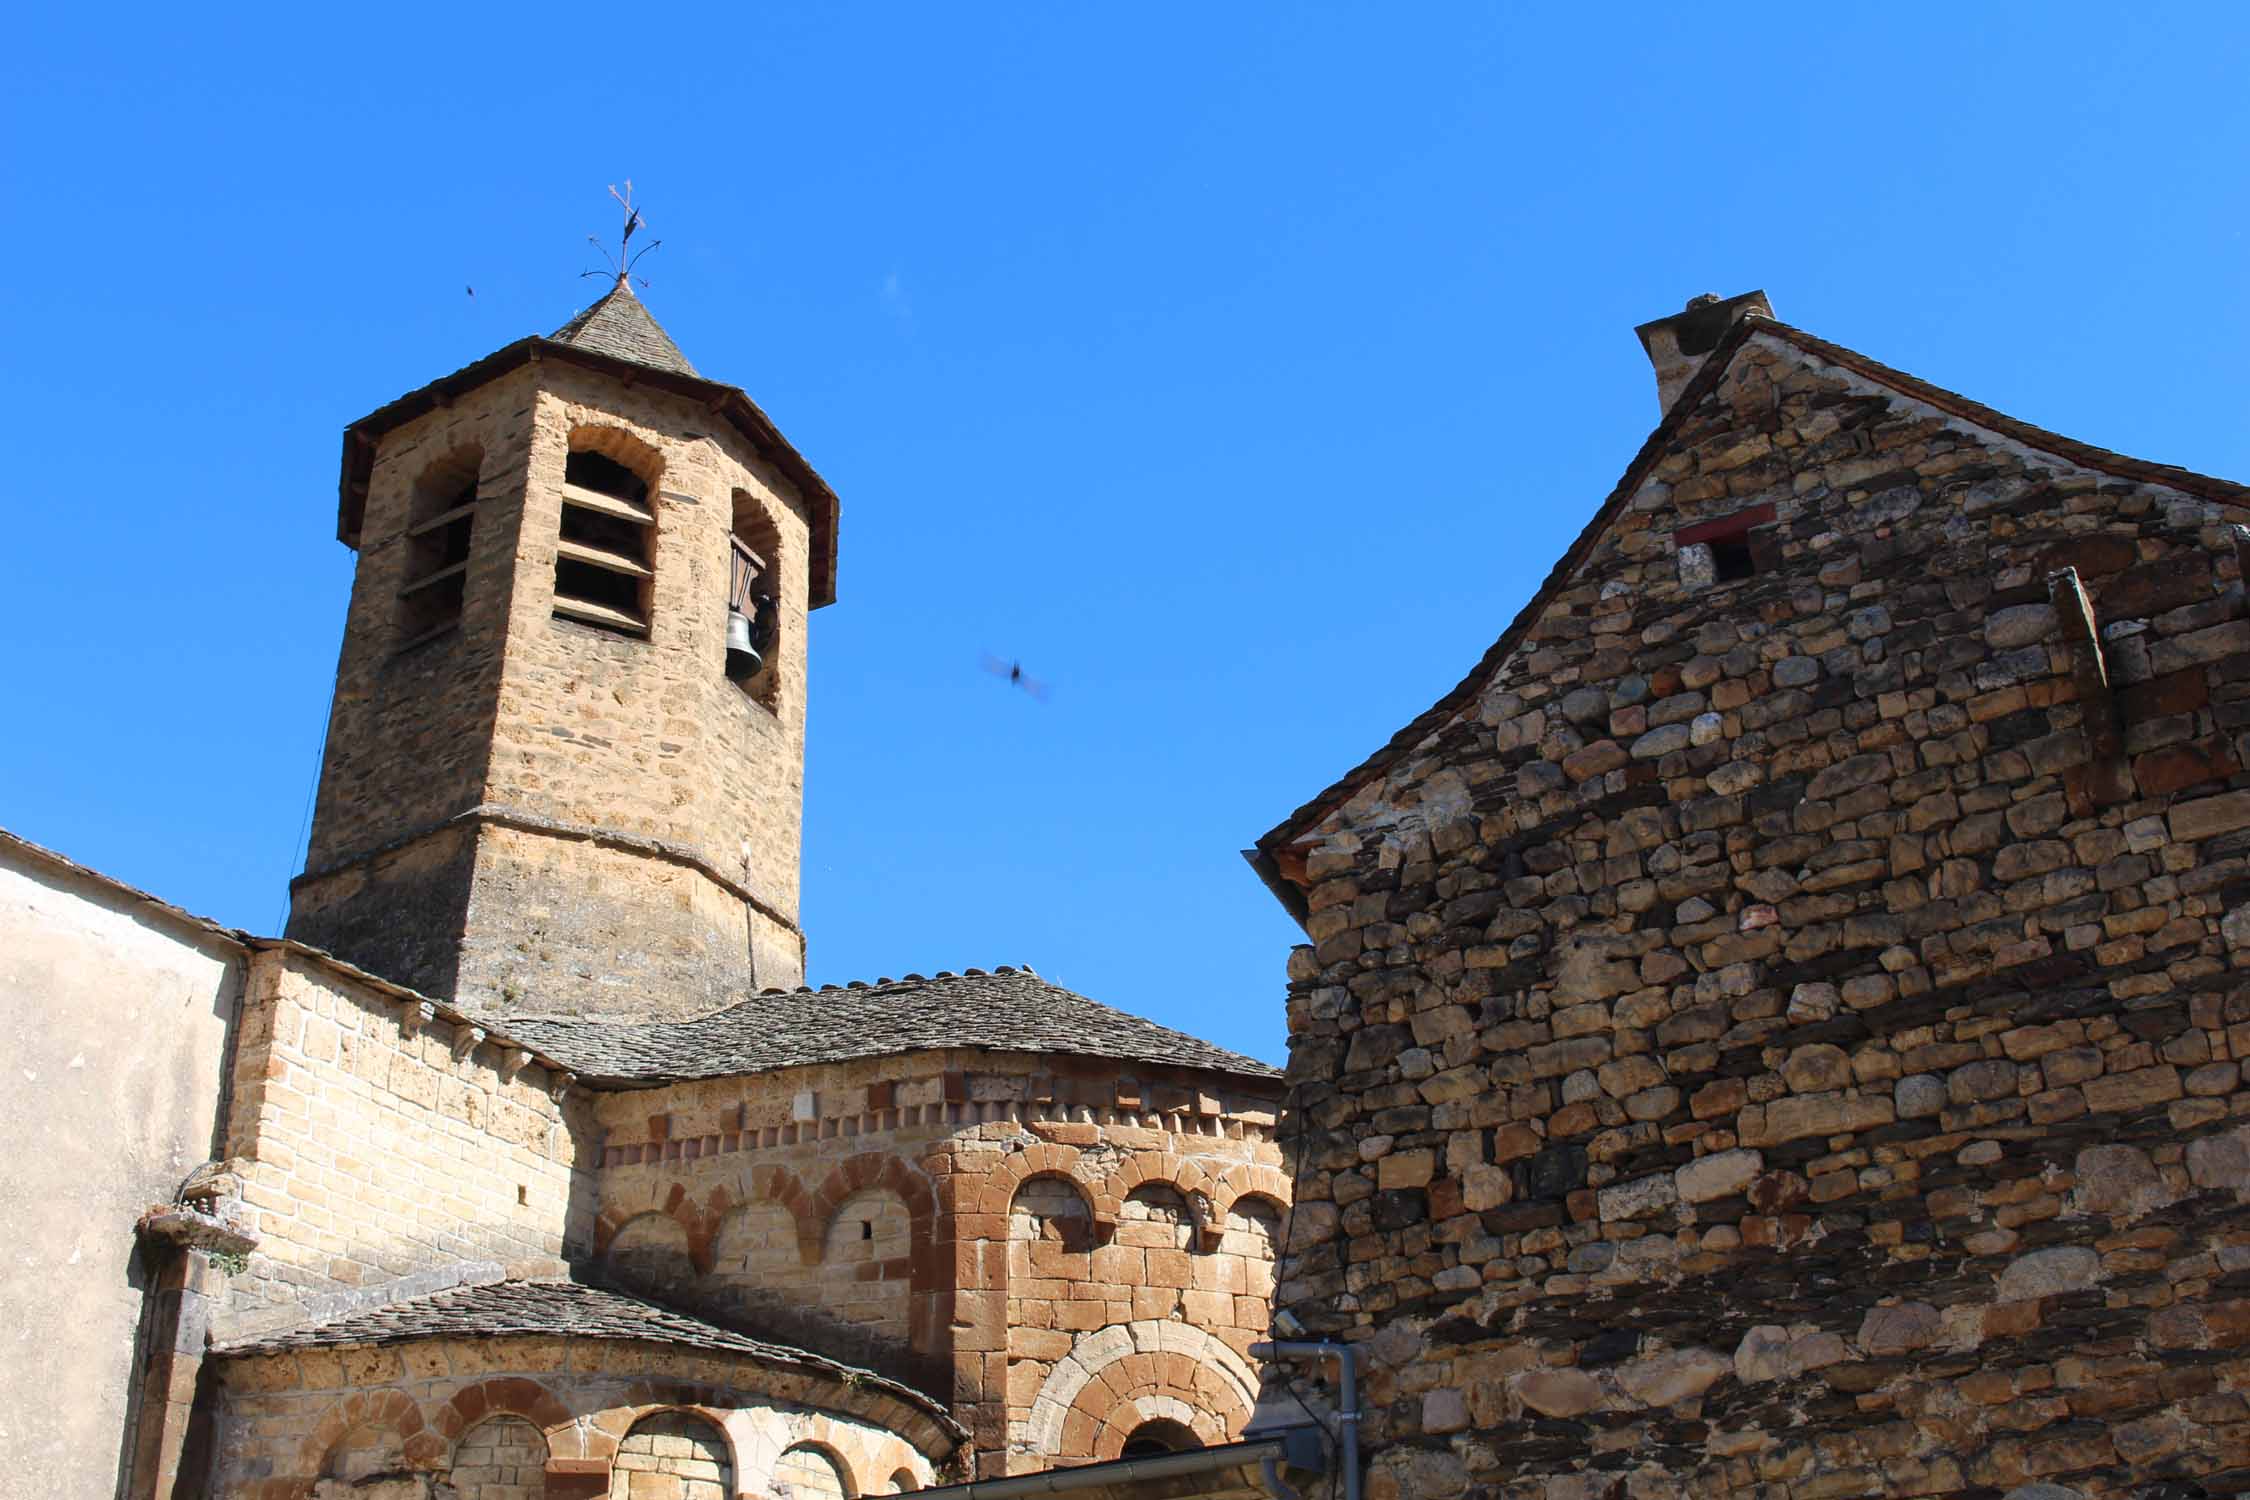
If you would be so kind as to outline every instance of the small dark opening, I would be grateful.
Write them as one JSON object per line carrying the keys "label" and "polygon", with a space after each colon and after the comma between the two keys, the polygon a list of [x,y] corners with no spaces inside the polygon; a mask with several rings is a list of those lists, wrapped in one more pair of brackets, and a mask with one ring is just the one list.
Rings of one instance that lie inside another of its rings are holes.
{"label": "small dark opening", "polygon": [[401,636],[408,645],[427,638],[459,620],[465,601],[465,569],[430,584],[423,581],[467,562],[470,551],[474,517],[465,514],[440,526],[426,526],[438,517],[474,504],[478,495],[474,472],[454,484],[425,485],[413,506],[404,567]]}
{"label": "small dark opening", "polygon": [[872,1240],[873,1226],[871,1221],[860,1221],[861,1240]]}
{"label": "small dark opening", "polygon": [[1716,579],[1721,583],[1752,577],[1756,571],[1755,561],[1746,534],[1733,537],[1714,540],[1710,543],[1714,558]]}
{"label": "small dark opening", "polygon": [[639,617],[641,611],[641,592],[638,580],[612,570],[565,557],[557,560],[555,590],[558,596],[585,601]]}
{"label": "small dark opening", "polygon": [[1193,1432],[1181,1423],[1167,1419],[1155,1419],[1143,1423],[1127,1437],[1119,1457],[1129,1459],[1156,1456],[1169,1453],[1192,1451],[1202,1446]]}
{"label": "small dark opening", "polygon": [[601,453],[589,451],[573,451],[567,456],[565,482],[639,504],[646,504],[647,485],[631,469]]}
{"label": "small dark opening", "polygon": [[564,539],[618,553],[644,563],[648,527],[625,518],[566,503],[561,511],[560,534]]}

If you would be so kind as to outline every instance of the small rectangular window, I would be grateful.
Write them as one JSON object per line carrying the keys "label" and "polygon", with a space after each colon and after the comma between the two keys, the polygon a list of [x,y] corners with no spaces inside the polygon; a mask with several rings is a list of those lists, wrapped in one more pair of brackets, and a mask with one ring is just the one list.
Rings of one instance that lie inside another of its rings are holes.
{"label": "small rectangular window", "polygon": [[1683,586],[1697,588],[1755,577],[1758,570],[1758,554],[1750,539],[1753,528],[1773,523],[1776,511],[1770,502],[1749,508],[1736,514],[1680,528],[1673,534]]}

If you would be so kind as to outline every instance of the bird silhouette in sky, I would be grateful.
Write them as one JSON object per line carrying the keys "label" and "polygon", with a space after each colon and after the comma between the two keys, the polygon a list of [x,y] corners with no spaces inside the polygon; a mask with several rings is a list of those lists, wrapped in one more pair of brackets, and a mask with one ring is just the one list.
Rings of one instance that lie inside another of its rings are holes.
{"label": "bird silhouette in sky", "polygon": [[1048,689],[1044,684],[1030,677],[1024,672],[1020,661],[1004,661],[987,653],[984,658],[985,671],[1005,679],[1011,686],[1021,689],[1035,700],[1045,702],[1048,696]]}

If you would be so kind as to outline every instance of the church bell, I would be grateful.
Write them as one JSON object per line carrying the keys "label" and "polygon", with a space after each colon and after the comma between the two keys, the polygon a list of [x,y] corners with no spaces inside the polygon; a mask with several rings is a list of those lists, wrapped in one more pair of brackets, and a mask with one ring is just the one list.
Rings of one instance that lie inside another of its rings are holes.
{"label": "church bell", "polygon": [[752,620],[739,610],[730,609],[727,616],[725,669],[729,678],[738,682],[754,678],[763,665],[763,656],[754,643]]}

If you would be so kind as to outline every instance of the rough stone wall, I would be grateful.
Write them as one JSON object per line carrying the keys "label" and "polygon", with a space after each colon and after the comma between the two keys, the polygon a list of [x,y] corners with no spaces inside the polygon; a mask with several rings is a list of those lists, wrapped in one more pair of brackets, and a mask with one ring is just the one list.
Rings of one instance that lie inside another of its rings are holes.
{"label": "rough stone wall", "polygon": [[145,1358],[135,1357],[147,1299],[156,1302],[159,1248],[136,1243],[134,1223],[152,1205],[169,1204],[185,1178],[211,1156],[223,1087],[228,1027],[240,995],[245,956],[237,945],[201,925],[179,921],[12,842],[0,838],[0,1048],[24,1141],[12,1169],[11,1232],[0,1289],[7,1358],[0,1361],[0,1444],[10,1455],[10,1484],[40,1495],[108,1495],[116,1489]]}
{"label": "rough stone wall", "polygon": [[693,1496],[715,1468],[729,1471],[724,1496],[773,1493],[792,1450],[811,1443],[841,1467],[855,1494],[889,1492],[889,1476],[905,1473],[921,1488],[931,1484],[946,1447],[925,1415],[911,1429],[896,1422],[892,1398],[761,1366],[741,1358],[657,1344],[517,1336],[473,1340],[425,1339],[399,1344],[221,1358],[211,1490],[215,1500],[296,1500],[359,1497],[510,1496]]}
{"label": "rough stone wall", "polygon": [[[867,1363],[947,1399],[974,1434],[981,1470],[1001,1474],[1114,1454],[1141,1412],[1180,1412],[1214,1436],[1240,1432],[1257,1386],[1245,1349],[1267,1326],[1273,1235],[1288,1193],[1273,1135],[1273,1085],[1190,1074],[1122,1078],[1110,1064],[992,1054],[923,1053],[602,1096],[599,1242],[614,1280],[727,1321]],[[1058,1194],[1080,1210],[1076,1227],[1034,1240],[1012,1214],[1020,1192]]]}
{"label": "rough stone wall", "polygon": [[[290,934],[423,992],[487,1005],[534,1004],[544,1013],[691,1014],[726,1002],[747,988],[801,983],[804,959],[798,917],[810,534],[801,498],[705,407],[554,362],[513,373],[385,436],[375,459],[307,869],[295,887]],[[574,433],[588,428],[653,457],[653,602],[646,640],[553,616],[561,480]],[[402,650],[400,601],[415,486],[431,463],[479,447],[483,474],[460,628]],[[738,500],[761,511],[778,544],[779,653],[770,708],[723,675],[730,542]]]}
{"label": "rough stone wall", "polygon": [[[597,845],[570,838],[502,866],[480,862],[480,881],[506,882],[479,911],[465,957],[464,994],[497,994],[512,983],[547,1012],[691,1013],[734,998],[741,988],[802,983],[802,960],[796,925],[801,834],[809,532],[801,499],[696,405],[560,366],[550,371],[535,410],[529,485],[488,800],[570,828],[596,828],[688,853],[749,895],[748,903],[684,863],[653,868],[638,881],[619,881]],[[650,637],[631,639],[552,616],[553,572],[562,476],[573,433],[584,427],[621,433],[660,456]],[[737,490],[761,506],[781,541],[777,706],[769,711],[724,676],[729,546]],[[495,920],[530,904],[548,912],[545,942],[563,956],[544,961]],[[703,951],[651,939],[650,922],[702,926]],[[605,988],[600,979],[637,966],[646,975],[630,987]],[[684,879],[707,887],[694,893],[656,888]]]}
{"label": "rough stone wall", "polygon": [[267,951],[253,961],[239,1039],[227,1156],[241,1183],[243,1221],[263,1240],[231,1287],[236,1332],[260,1325],[259,1306],[280,1303],[272,1316],[286,1322],[301,1315],[300,1299],[335,1296],[467,1262],[496,1263],[528,1272],[551,1267],[591,1241],[592,1185],[581,1172],[568,1092],[543,1066],[517,1058],[468,1028],[419,1019],[413,1004],[285,951]]}
{"label": "rough stone wall", "polygon": [[[2227,524],[2245,512],[2030,452],[1759,334],[1740,353],[1476,701],[1297,842],[1311,944],[1291,957],[1291,1127],[1305,1129],[1281,1305],[1364,1351],[1371,1496],[1990,1495],[2049,1480],[2086,1495],[2232,1493],[2250,1484],[2250,1191],[2249,990],[2240,981],[2250,869],[2250,626]],[[1674,532],[1771,504],[1749,578],[1725,583]],[[2067,567],[2084,583],[2101,647],[2074,633]]]}
{"label": "rough stone wall", "polygon": [[[517,568],[516,554],[530,442],[536,371],[525,367],[388,433],[372,463],[306,869],[321,872],[472,807],[482,798]],[[408,538],[417,484],[431,467],[472,448],[482,455],[460,629],[409,649],[399,593],[410,573]]]}

